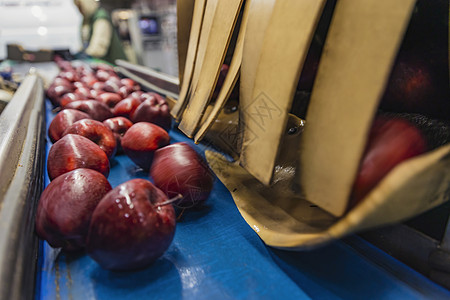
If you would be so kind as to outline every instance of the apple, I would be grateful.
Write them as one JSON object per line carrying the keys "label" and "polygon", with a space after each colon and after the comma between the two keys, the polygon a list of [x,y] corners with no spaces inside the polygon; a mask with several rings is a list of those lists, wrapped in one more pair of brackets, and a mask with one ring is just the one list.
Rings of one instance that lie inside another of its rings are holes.
{"label": "apple", "polygon": [[95,120],[89,119],[83,119],[75,122],[71,125],[63,132],[63,136],[70,134],[77,134],[85,137],[97,144],[106,154],[109,159],[115,155],[117,146],[116,139],[112,131],[105,125],[101,122]]}
{"label": "apple", "polygon": [[61,60],[57,61],[55,59],[55,61],[60,69],[64,71],[73,71],[74,69],[70,62],[68,61],[62,60],[62,57]]}
{"label": "apple", "polygon": [[141,102],[146,99],[141,99],[141,97],[144,93],[143,91],[139,90],[134,92],[133,92],[130,94],[129,94],[127,98],[135,98],[141,100]]}
{"label": "apple", "polygon": [[166,101],[160,96],[156,94],[151,95],[138,106],[131,115],[131,120],[135,123],[142,122],[146,122],[153,123],[163,128],[168,131],[171,127],[171,119],[170,110],[168,105]]}
{"label": "apple", "polygon": [[405,55],[400,55],[396,63],[393,68],[385,93],[380,104],[381,108],[388,111],[418,113],[425,114],[433,118],[450,119],[449,113],[450,109],[450,92],[448,80],[448,67],[444,66],[449,64],[442,58],[442,63],[435,66],[422,57]]}
{"label": "apple", "polygon": [[101,94],[106,93],[102,90],[98,90],[92,89],[90,91],[90,99],[97,99]]}
{"label": "apple", "polygon": [[380,104],[381,109],[388,111],[418,113],[437,119],[450,120],[449,51],[449,30],[449,1],[442,0],[432,1],[421,0],[416,2],[408,27],[406,31],[388,82],[385,93]]}
{"label": "apple", "polygon": [[117,93],[118,92],[120,87],[121,87],[120,79],[117,77],[111,77],[111,78],[106,81],[105,80],[104,91],[113,93]]}
{"label": "apple", "polygon": [[71,82],[79,81],[79,77],[74,69],[71,70],[63,71],[58,74],[58,77],[61,78],[65,79]]}
{"label": "apple", "polygon": [[142,102],[139,98],[130,97],[125,99],[124,99],[117,103],[112,110],[114,116],[122,116],[131,119],[131,116],[136,109]]}
{"label": "apple", "polygon": [[102,123],[106,126],[112,131],[116,140],[117,148],[117,154],[119,154],[123,153],[123,149],[121,145],[121,141],[123,136],[126,132],[133,124],[130,120],[124,117],[116,117],[108,119],[107,119]]}
{"label": "apple", "polygon": [[220,70],[219,76],[217,81],[216,86],[213,92],[212,99],[216,99],[219,94],[220,90],[222,87],[226,77],[228,73],[229,67],[227,64],[223,64]]}
{"label": "apple", "polygon": [[114,108],[116,104],[120,102],[122,99],[122,98],[119,94],[110,92],[106,92],[101,94],[95,99],[105,104],[110,108]]}
{"label": "apple", "polygon": [[72,134],[67,134],[52,145],[49,152],[47,162],[47,169],[50,181],[63,174],[79,168],[87,168],[95,170],[107,177],[109,174],[110,169],[108,157],[102,149],[96,144],[87,138],[80,135]]}
{"label": "apple", "polygon": [[103,63],[95,63],[97,64],[92,64],[91,67],[94,71],[98,71],[100,70],[105,71],[109,73],[115,73],[114,68],[110,65]]}
{"label": "apple", "polygon": [[188,208],[200,205],[207,199],[213,187],[214,177],[212,172],[202,157],[191,147],[187,143],[179,142],[163,147],[155,152],[153,163],[150,170],[150,176],[154,179],[154,184],[166,194],[170,198],[180,194],[184,197],[173,204],[177,207]]}
{"label": "apple", "polygon": [[77,74],[82,75],[89,75],[93,74],[92,70],[89,69],[82,65],[75,67],[75,72],[76,70]]}
{"label": "apple", "polygon": [[106,119],[113,117],[113,115],[111,111],[107,105],[96,100],[80,100],[78,101],[74,101],[69,103],[63,107],[64,109],[68,108],[75,109],[82,111],[90,115],[94,120],[103,121]]}
{"label": "apple", "polygon": [[89,88],[85,87],[79,87],[73,92],[76,94],[85,99],[89,99],[91,96],[91,92]]}
{"label": "apple", "polygon": [[350,203],[351,208],[358,203],[398,164],[408,159],[421,154],[427,151],[427,146],[426,139],[418,128],[403,118],[387,117],[381,115],[376,117],[370,130],[368,140],[353,187]]}
{"label": "apple", "polygon": [[61,111],[54,117],[49,126],[48,131],[48,135],[52,143],[54,143],[60,139],[63,135],[64,131],[70,126],[77,121],[84,119],[90,119],[91,117],[87,114],[81,111],[72,109],[66,109]]}
{"label": "apple", "polygon": [[174,208],[167,201],[166,195],[147,180],[141,179],[133,179],[118,186],[106,194],[94,210],[89,228],[86,245],[87,254],[105,269],[114,270],[132,270],[144,268],[161,256],[169,247],[173,239],[176,225]]}
{"label": "apple", "polygon": [[139,91],[140,89],[140,87],[138,83],[137,83],[133,80],[129,78],[122,78],[120,81],[122,85],[132,88],[133,91]]}
{"label": "apple", "polygon": [[95,82],[92,86],[91,86],[93,90],[100,91],[104,91],[105,83],[100,81]]}
{"label": "apple", "polygon": [[39,237],[47,241],[53,248],[62,248],[69,251],[79,250],[85,247],[85,242],[87,235],[92,214],[97,205],[100,201],[112,188],[105,176],[94,170],[81,168],[66,173],[54,179],[45,189],[42,193],[39,201],[36,216],[36,232]]}
{"label": "apple", "polygon": [[74,91],[74,88],[72,84],[66,80],[57,80],[49,86],[46,92],[47,97],[49,98],[53,105],[58,106],[60,105],[60,98],[65,94],[70,93]]}
{"label": "apple", "polygon": [[168,145],[170,141],[169,134],[162,128],[154,124],[146,122],[139,122],[130,127],[122,138],[121,145],[126,155],[137,165],[145,170],[149,170],[153,159],[154,152],[161,147]]}
{"label": "apple", "polygon": [[72,93],[67,93],[63,95],[59,98],[59,106],[64,107],[69,103],[72,102],[82,100],[86,100],[88,99],[79,94],[74,93],[70,92]]}
{"label": "apple", "polygon": [[111,76],[111,75],[108,71],[102,70],[98,70],[97,72],[96,70],[95,76],[97,79],[98,80],[102,82],[106,82]]}
{"label": "apple", "polygon": [[87,84],[81,81],[77,81],[73,83],[74,88],[76,89],[80,88],[84,88],[88,87]]}
{"label": "apple", "polygon": [[83,75],[80,79],[80,81],[84,83],[89,87],[91,87],[98,82],[99,82],[95,76],[96,75],[90,74],[88,75]]}
{"label": "apple", "polygon": [[134,92],[134,90],[133,88],[128,86],[122,85],[121,87],[120,85],[118,92],[117,92],[122,98],[123,99],[127,97],[132,93]]}

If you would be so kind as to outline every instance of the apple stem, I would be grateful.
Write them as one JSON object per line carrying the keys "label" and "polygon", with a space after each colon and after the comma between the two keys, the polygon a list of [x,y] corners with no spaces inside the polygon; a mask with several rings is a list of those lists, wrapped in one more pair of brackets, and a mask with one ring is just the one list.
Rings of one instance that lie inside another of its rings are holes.
{"label": "apple stem", "polygon": [[183,208],[179,215],[177,216],[176,220],[179,221],[180,221],[182,217],[184,212],[185,212],[186,208]]}
{"label": "apple stem", "polygon": [[61,111],[62,110],[61,107],[57,106],[59,107],[54,108],[52,111],[52,113],[57,113]]}
{"label": "apple stem", "polygon": [[169,199],[166,201],[159,203],[157,203],[157,206],[163,206],[174,203],[175,202],[183,198],[184,197],[180,194],[178,194],[178,195],[170,199]]}

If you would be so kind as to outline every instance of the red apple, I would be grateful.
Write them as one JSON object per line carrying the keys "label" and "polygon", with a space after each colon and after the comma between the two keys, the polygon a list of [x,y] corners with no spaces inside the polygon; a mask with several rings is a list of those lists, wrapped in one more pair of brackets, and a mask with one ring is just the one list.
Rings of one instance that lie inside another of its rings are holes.
{"label": "red apple", "polygon": [[64,71],[74,71],[74,69],[70,62],[68,61],[62,60],[58,61],[54,60],[56,61],[59,68]]}
{"label": "red apple", "polygon": [[76,110],[72,109],[66,109],[61,111],[54,117],[49,126],[48,131],[48,135],[52,143],[56,142],[62,137],[65,130],[70,126],[77,121],[84,119],[90,119],[91,117],[87,114],[81,111]]}
{"label": "red apple", "polygon": [[131,119],[131,115],[142,102],[142,101],[136,98],[132,97],[130,97],[122,100],[116,104],[112,110],[114,116],[122,116]]}
{"label": "red apple", "polygon": [[154,92],[142,92],[144,93],[140,93],[139,97],[142,102],[148,99],[158,98],[158,102],[162,99],[163,99],[160,95]]}
{"label": "red apple", "polygon": [[84,112],[90,115],[94,120],[103,121],[106,119],[113,117],[113,115],[111,111],[107,105],[100,102],[96,100],[78,100],[80,101],[75,101],[71,102],[64,106],[65,110],[67,108],[76,109]]}
{"label": "red apple", "polygon": [[56,85],[57,86],[62,85],[73,86],[73,83],[66,79],[58,77],[57,77],[53,80],[52,85]]}
{"label": "red apple", "polygon": [[105,195],[95,209],[93,213],[86,243],[87,254],[104,268],[112,270],[131,270],[144,268],[161,256],[169,248],[174,236],[176,223],[174,210],[171,204],[167,204],[167,196],[146,179],[133,179],[118,186]]}
{"label": "red apple", "polygon": [[122,99],[122,98],[119,94],[110,92],[106,92],[101,94],[95,99],[105,104],[110,108],[114,108],[116,104],[120,102]]}
{"label": "red apple", "polygon": [[61,78],[65,79],[71,82],[79,81],[79,77],[75,70],[66,70],[68,71],[63,71],[58,74],[58,77]]}
{"label": "red apple", "polygon": [[137,83],[133,80],[129,78],[122,78],[121,80],[121,84],[128,87],[132,88],[135,91],[139,91],[140,89],[140,87],[138,83]]}
{"label": "red apple", "polygon": [[448,80],[448,67],[444,66],[449,64],[443,60],[439,67],[435,67],[431,64],[421,57],[411,57],[403,55],[398,58],[393,70],[384,95],[380,104],[381,108],[388,111],[418,113],[425,114],[435,118],[450,119],[450,100],[450,90]]}
{"label": "red apple", "polygon": [[98,71],[100,70],[105,71],[109,73],[115,73],[114,68],[110,65],[103,63],[95,63],[97,64],[92,64],[91,67],[94,71]]}
{"label": "red apple", "polygon": [[98,90],[92,89],[90,91],[90,99],[97,99],[101,94],[106,93],[102,90]]}
{"label": "red apple", "polygon": [[116,139],[112,131],[105,125],[101,122],[95,120],[89,119],[84,119],[75,122],[64,131],[63,136],[70,134],[77,134],[85,137],[97,144],[106,154],[108,158],[113,157],[116,152],[117,142],[116,144]]}
{"label": "red apple", "polygon": [[117,77],[112,77],[106,81],[103,89],[104,89],[104,91],[112,93],[118,93],[121,86],[120,79]]}
{"label": "red apple", "polygon": [[111,74],[108,72],[104,70],[99,70],[95,73],[95,77],[100,81],[105,82],[111,77]]}
{"label": "red apple", "polygon": [[220,90],[222,87],[226,77],[228,73],[229,67],[227,64],[223,64],[221,68],[216,86],[213,92],[212,98],[215,99],[216,99],[219,94]]}
{"label": "red apple", "polygon": [[65,94],[73,92],[74,88],[72,84],[66,80],[58,80],[58,82],[63,82],[61,83],[56,83],[56,81],[50,85],[46,92],[47,97],[49,98],[53,105],[58,106],[60,105],[60,98]]}
{"label": "red apple", "polygon": [[105,83],[100,81],[95,82],[92,86],[92,89],[98,91],[104,91]]}
{"label": "red apple", "polygon": [[123,149],[121,145],[121,141],[123,136],[126,132],[133,124],[130,120],[124,117],[114,117],[103,121],[103,124],[109,128],[113,133],[116,139],[117,149],[117,153],[119,154],[123,153]]}
{"label": "red apple", "polygon": [[91,71],[90,68],[85,68],[87,67],[80,65],[82,66],[76,66],[75,69],[78,74],[83,75],[93,75],[92,69]]}
{"label": "red apple", "polygon": [[360,167],[355,180],[351,197],[351,206],[355,205],[360,201],[398,164],[408,159],[421,154],[427,150],[426,139],[416,127],[404,119],[398,118],[390,118],[382,116],[377,116],[370,131],[366,148],[361,160]]}
{"label": "red apple", "polygon": [[153,163],[151,167],[150,174],[154,181],[155,185],[159,188],[170,198],[180,194],[184,197],[180,200],[174,203],[175,206],[186,208],[197,206],[203,203],[208,197],[212,189],[214,181],[214,176],[207,164],[197,152],[186,143],[181,142],[169,145],[157,150],[155,153]]}
{"label": "red apple", "polygon": [[85,83],[81,81],[76,81],[78,82],[74,82],[73,85],[75,89],[81,88],[85,88],[87,87],[86,83]]}
{"label": "red apple", "polygon": [[133,92],[126,98],[135,98],[141,100],[141,102],[146,99],[141,99],[141,97],[144,93],[143,91],[139,90],[134,92]]}
{"label": "red apple", "polygon": [[167,103],[160,95],[154,94],[141,103],[134,111],[131,115],[131,120],[135,123],[142,122],[146,122],[153,123],[165,129],[166,130],[170,130],[171,126],[171,118],[170,111],[169,107]]}
{"label": "red apple", "polygon": [[73,92],[76,94],[85,99],[89,99],[91,96],[91,92],[89,88],[85,87],[79,87]]}
{"label": "red apple", "polygon": [[96,144],[90,140],[80,135],[68,134],[63,137],[52,145],[49,152],[47,162],[47,169],[50,181],[63,174],[79,168],[87,168],[95,170],[101,173],[106,177],[109,175],[110,167],[108,158],[104,151]]}
{"label": "red apple", "polygon": [[122,87],[121,85],[117,93],[122,97],[122,99],[126,98],[129,95],[134,92],[134,89],[131,87],[130,87],[123,85]]}
{"label": "red apple", "polygon": [[92,74],[88,74],[90,75],[85,75],[81,76],[80,81],[87,85],[87,86],[91,87],[96,83],[98,82],[97,78]]}
{"label": "red apple", "polygon": [[84,248],[87,235],[92,214],[95,208],[100,201],[112,188],[105,176],[94,170],[81,168],[69,172],[62,175],[53,180],[45,189],[40,198],[37,210],[36,219],[36,231],[39,237],[47,241],[52,247],[72,251]]}
{"label": "red apple", "polygon": [[159,148],[168,145],[170,141],[170,138],[167,132],[162,128],[154,124],[145,122],[140,122],[135,124],[130,128],[126,132],[122,139],[121,145],[126,155],[137,165],[146,170],[150,168],[153,158],[154,152]]}
{"label": "red apple", "polygon": [[65,107],[68,103],[81,100],[86,100],[88,99],[79,94],[71,93],[67,93],[62,96],[61,96],[59,100],[59,104],[61,107]]}

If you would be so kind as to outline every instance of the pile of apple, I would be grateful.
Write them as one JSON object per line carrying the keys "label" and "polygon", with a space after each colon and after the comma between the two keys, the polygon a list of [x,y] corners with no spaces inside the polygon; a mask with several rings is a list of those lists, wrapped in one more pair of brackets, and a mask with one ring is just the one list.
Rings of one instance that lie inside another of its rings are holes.
{"label": "pile of apple", "polygon": [[[130,270],[146,267],[165,252],[173,240],[176,224],[175,207],[188,208],[202,204],[208,197],[212,188],[214,179],[211,171],[201,156],[186,143],[170,143],[169,134],[171,119],[166,101],[158,94],[141,91],[140,86],[130,78],[120,78],[110,66],[101,64],[90,66],[74,66],[68,61],[57,61],[61,71],[47,90],[47,96],[60,110],[49,125],[48,135],[53,144],[48,154],[47,169],[51,182],[44,190],[39,201],[36,218],[36,233],[53,247],[69,251],[83,250],[103,267],[112,270]],[[113,188],[107,180],[110,170],[110,160],[124,152],[136,165],[149,172],[149,179],[132,179]]]}

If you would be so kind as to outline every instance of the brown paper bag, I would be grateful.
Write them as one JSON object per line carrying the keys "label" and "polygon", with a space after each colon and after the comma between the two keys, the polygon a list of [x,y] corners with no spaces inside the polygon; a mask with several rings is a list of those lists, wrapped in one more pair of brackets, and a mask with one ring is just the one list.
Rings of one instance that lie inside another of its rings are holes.
{"label": "brown paper bag", "polygon": [[[245,33],[241,53],[238,42],[236,55],[242,54],[240,73],[241,94],[239,112],[226,113],[226,95],[232,87],[235,77],[228,78],[227,89],[217,105],[208,105],[204,98],[189,104],[201,108],[204,113],[203,121],[205,126],[195,140],[203,139],[222,151],[206,151],[206,157],[213,170],[229,190],[242,216],[268,246],[296,250],[314,248],[356,232],[406,220],[449,200],[450,188],[450,144],[443,145],[429,152],[405,161],[397,166],[354,208],[347,210],[350,192],[367,138],[367,133],[381,97],[415,2],[411,0],[390,1],[386,0],[341,0],[337,2],[310,102],[305,127],[303,121],[289,114],[293,93],[306,54],[305,47],[317,17],[312,17],[300,30],[306,30],[302,44],[282,40],[293,32],[282,32],[285,25],[280,19],[283,14],[292,15],[289,9],[315,5],[313,11],[320,12],[321,6],[308,0],[300,0],[287,5],[272,1],[247,1],[248,20],[240,30]],[[267,84],[267,93],[277,90],[282,97],[274,102],[280,103],[281,116],[268,126],[275,130],[259,130],[257,135],[263,142],[252,144],[255,140],[256,127],[246,126],[253,123],[245,113],[246,103],[250,103]],[[203,29],[200,34],[197,55],[185,69],[193,69],[183,105],[176,103],[179,108],[192,100],[191,95],[198,83],[211,30]],[[284,47],[303,51],[275,51],[265,48],[273,38],[277,31]],[[291,57],[295,57],[293,66],[287,65],[275,74],[271,71],[281,58],[284,63]],[[286,90],[280,91],[278,84],[280,78],[284,78]],[[202,24],[213,24],[209,14],[205,14]],[[229,163],[220,152],[230,155],[237,160]],[[290,69],[286,78],[279,74],[284,69]],[[269,164],[258,163],[262,157],[268,158]],[[221,0],[216,0],[213,5],[219,5]],[[185,117],[179,114],[181,122]]]}

